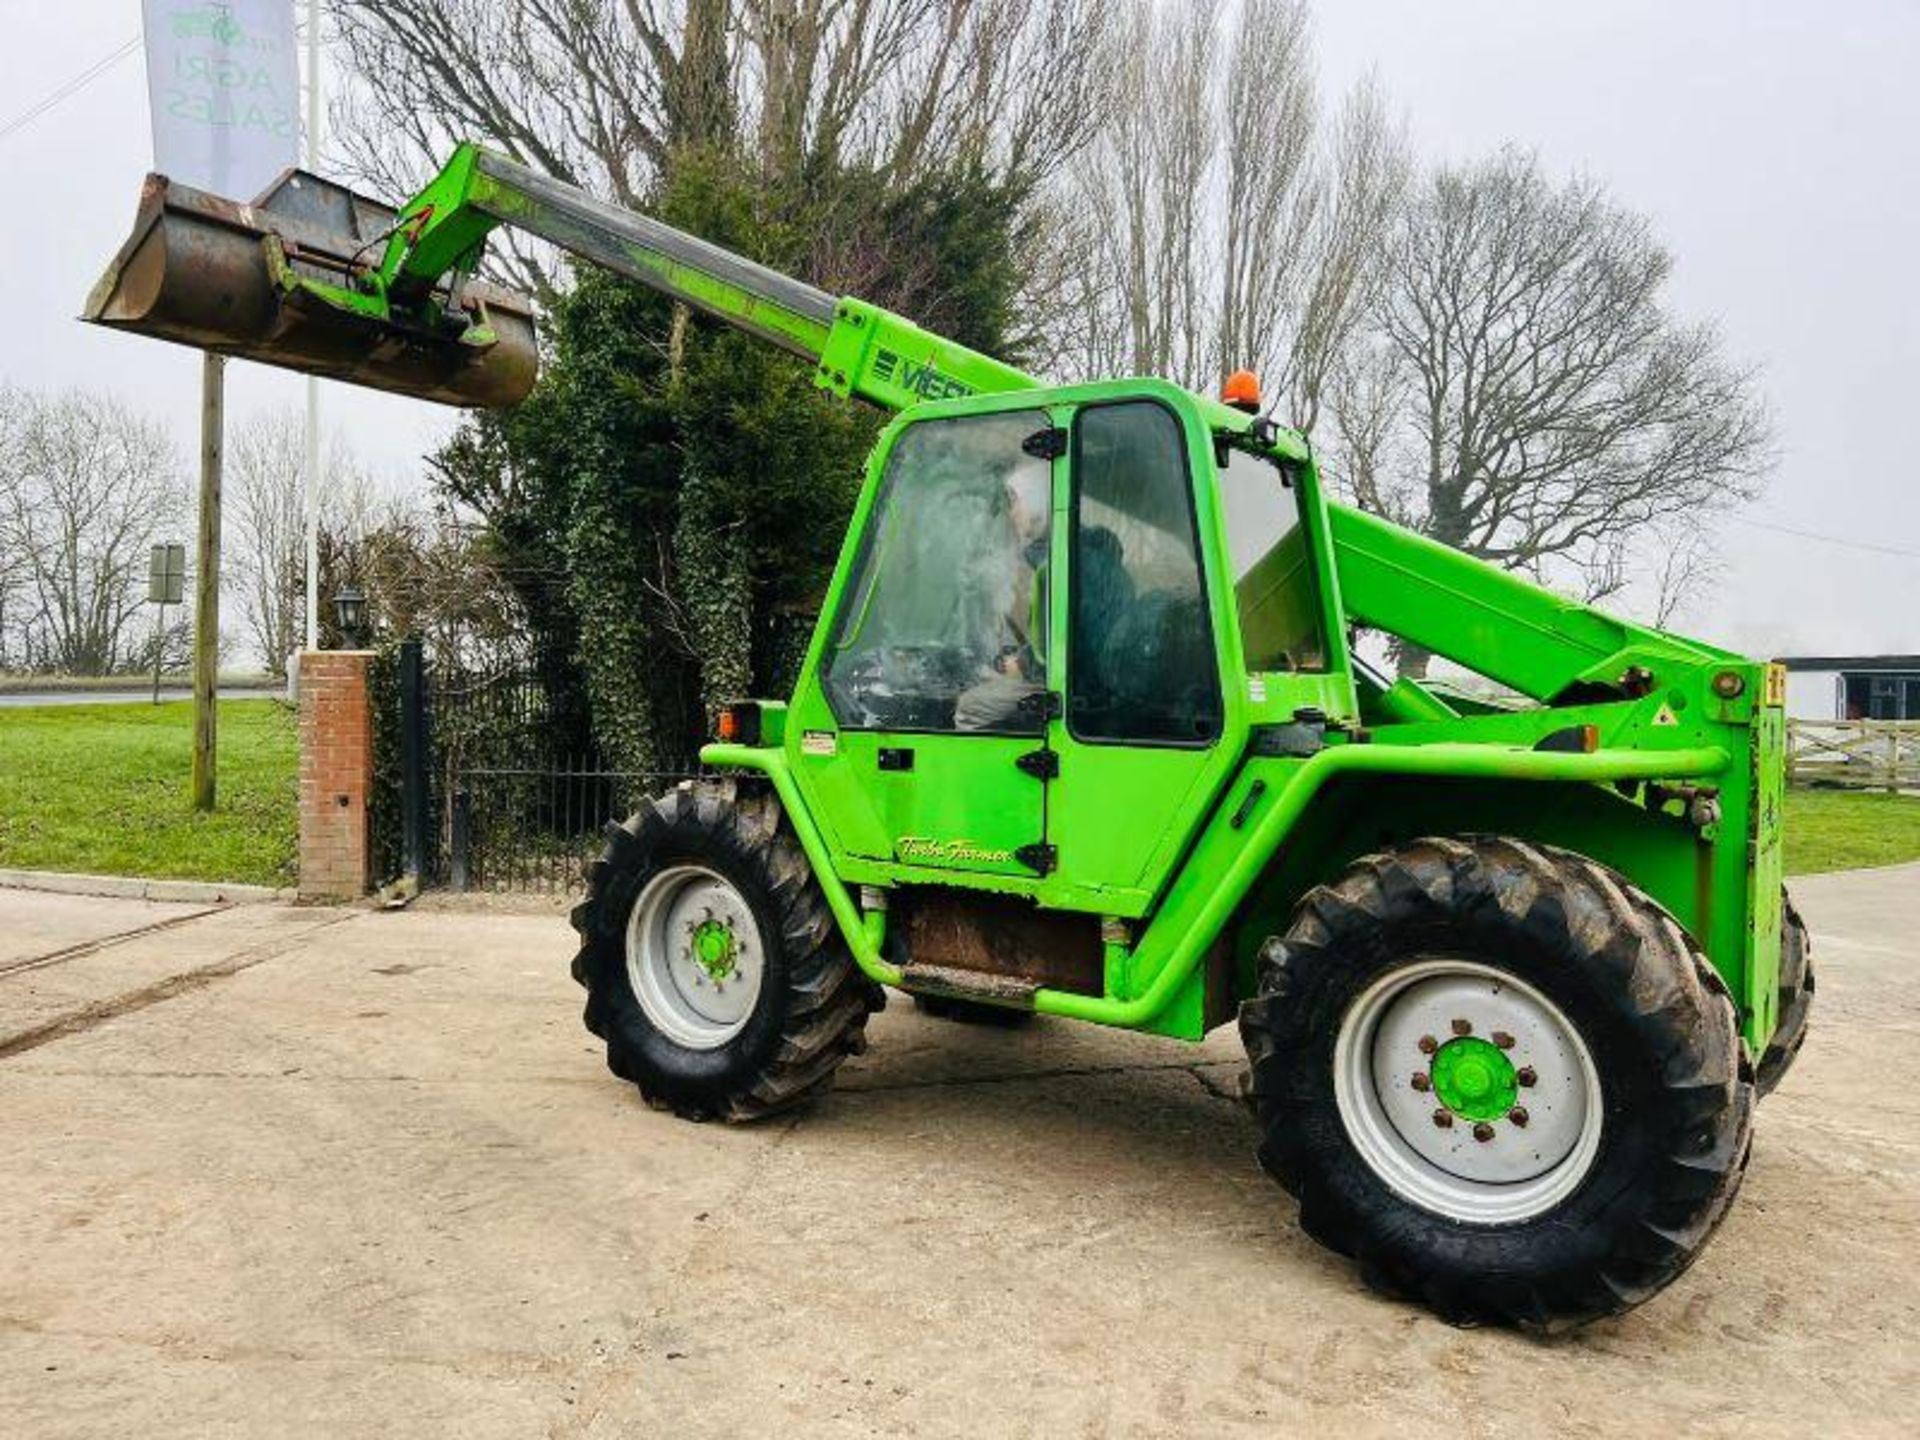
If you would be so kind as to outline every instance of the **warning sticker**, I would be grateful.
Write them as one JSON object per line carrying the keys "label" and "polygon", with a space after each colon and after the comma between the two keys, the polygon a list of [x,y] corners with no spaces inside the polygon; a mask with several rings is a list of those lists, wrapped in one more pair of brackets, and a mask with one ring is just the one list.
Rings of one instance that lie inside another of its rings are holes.
{"label": "warning sticker", "polygon": [[1677,727],[1679,723],[1677,716],[1668,704],[1663,703],[1658,709],[1651,722],[1654,727]]}
{"label": "warning sticker", "polygon": [[1766,668],[1764,677],[1763,704],[1772,707],[1785,707],[1787,672],[1785,665],[1777,663],[1769,663]]}
{"label": "warning sticker", "polygon": [[837,754],[837,733],[830,731],[809,730],[802,733],[801,749],[805,755],[829,757]]}

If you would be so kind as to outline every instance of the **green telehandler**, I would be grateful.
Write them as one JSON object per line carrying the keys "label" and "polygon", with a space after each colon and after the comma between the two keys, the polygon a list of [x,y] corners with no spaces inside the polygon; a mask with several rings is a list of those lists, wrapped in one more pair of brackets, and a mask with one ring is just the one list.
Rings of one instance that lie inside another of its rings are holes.
{"label": "green telehandler", "polygon": [[[1659,1291],[1698,1255],[1740,1185],[1758,1096],[1780,1080],[1803,1040],[1813,988],[1806,932],[1782,892],[1783,676],[1779,668],[1602,614],[1327,497],[1306,440],[1262,415],[1245,375],[1216,400],[1152,378],[1053,387],[860,300],[829,295],[468,144],[423,192],[394,211],[298,171],[246,206],[149,177],[135,230],[87,303],[90,320],[458,405],[511,405],[535,378],[531,305],[475,278],[493,228],[514,225],[807,359],[824,389],[898,412],[879,438],[795,693],[726,707],[701,758],[717,774],[645,802],[587,868],[573,969],[611,1070],[681,1117],[753,1120],[819,1096],[891,987],[952,1009],[1036,1012],[1194,1041],[1235,1020],[1245,1041],[1260,1161],[1298,1201],[1301,1224],[1380,1287],[1456,1320],[1554,1328],[1625,1310]],[[1385,632],[1499,683],[1504,702],[1376,673],[1352,649],[1355,626]]]}

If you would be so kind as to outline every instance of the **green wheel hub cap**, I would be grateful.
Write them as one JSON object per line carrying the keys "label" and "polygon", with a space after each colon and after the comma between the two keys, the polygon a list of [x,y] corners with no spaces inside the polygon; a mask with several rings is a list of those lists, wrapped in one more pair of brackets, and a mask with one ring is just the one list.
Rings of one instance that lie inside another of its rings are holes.
{"label": "green wheel hub cap", "polygon": [[1434,1094],[1449,1110],[1470,1121],[1490,1121],[1502,1118],[1513,1108],[1519,1089],[1516,1068],[1501,1049],[1484,1039],[1470,1036],[1451,1039],[1434,1054],[1429,1072]]}
{"label": "green wheel hub cap", "polygon": [[691,939],[694,957],[705,972],[716,980],[725,979],[734,969],[736,948],[732,930],[721,921],[708,919],[697,926]]}

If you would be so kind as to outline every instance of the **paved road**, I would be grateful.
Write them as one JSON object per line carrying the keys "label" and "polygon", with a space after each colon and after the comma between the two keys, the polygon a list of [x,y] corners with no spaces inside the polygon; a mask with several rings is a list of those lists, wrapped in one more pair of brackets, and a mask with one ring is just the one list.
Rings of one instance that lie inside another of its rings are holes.
{"label": "paved road", "polygon": [[[75,705],[151,703],[154,696],[150,687],[144,690],[92,690],[24,692],[0,691],[0,709]],[[217,693],[220,700],[271,699],[280,697],[284,691],[249,687],[223,689]],[[161,702],[191,700],[191,690],[162,687]]]}
{"label": "paved road", "polygon": [[649,1110],[604,1072],[563,971],[569,936],[559,916],[134,905],[0,891],[0,1126],[8,1151],[0,1201],[0,1411],[8,1434],[609,1436],[1076,1435],[1915,1435],[1920,1416],[1920,867],[1810,879],[1797,892],[1816,934],[1821,1009],[1799,1069],[1763,1108],[1745,1193],[1714,1245],[1679,1284],[1632,1315],[1554,1342],[1450,1329],[1418,1310],[1382,1301],[1296,1231],[1290,1204],[1252,1164],[1250,1122],[1226,1095],[1240,1060],[1228,1034],[1199,1049],[1047,1021],[1014,1032],[953,1026],[893,1005],[831,1099],[806,1115],[759,1127],[690,1126]]}

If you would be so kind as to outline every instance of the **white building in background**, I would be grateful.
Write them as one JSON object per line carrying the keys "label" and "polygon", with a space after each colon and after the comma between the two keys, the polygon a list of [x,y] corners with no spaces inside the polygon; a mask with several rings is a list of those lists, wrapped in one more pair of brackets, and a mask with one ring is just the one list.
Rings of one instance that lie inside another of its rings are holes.
{"label": "white building in background", "polygon": [[1818,720],[1855,719],[1920,720],[1920,654],[1915,655],[1786,657],[1781,661],[1788,669],[1787,712],[1791,718]]}

